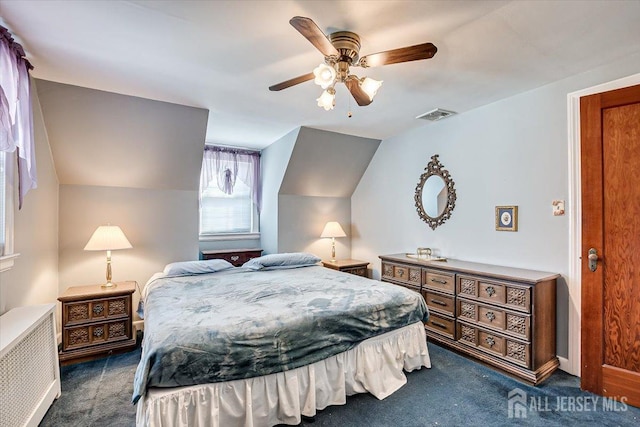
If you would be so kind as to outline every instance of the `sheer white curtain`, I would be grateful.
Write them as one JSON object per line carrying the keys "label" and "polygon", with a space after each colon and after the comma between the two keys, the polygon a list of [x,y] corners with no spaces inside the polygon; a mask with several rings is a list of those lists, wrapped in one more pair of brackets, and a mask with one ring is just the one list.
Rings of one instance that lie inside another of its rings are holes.
{"label": "sheer white curtain", "polygon": [[258,232],[259,214],[261,197],[260,182],[260,152],[216,146],[207,145],[204,152],[201,175],[200,188],[200,233],[202,237],[224,234],[249,234]]}
{"label": "sheer white curtain", "polygon": [[18,158],[19,184],[19,205],[21,209],[23,199],[29,190],[37,187],[37,181],[31,100],[30,99],[30,83],[29,70],[33,68],[27,59],[21,46],[15,42],[6,28],[0,26],[0,151],[11,152],[17,150]]}
{"label": "sheer white curtain", "polygon": [[203,159],[200,188],[201,193],[215,180],[218,188],[226,194],[233,194],[237,179],[241,180],[249,189],[253,203],[260,209],[261,194],[259,181],[260,177],[260,153],[256,151],[243,150],[209,145],[206,144]]}

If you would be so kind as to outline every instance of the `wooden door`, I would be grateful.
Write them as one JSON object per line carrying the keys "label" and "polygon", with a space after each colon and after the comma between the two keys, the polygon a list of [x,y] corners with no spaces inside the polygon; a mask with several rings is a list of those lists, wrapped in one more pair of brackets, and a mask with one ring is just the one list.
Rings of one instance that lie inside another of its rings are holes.
{"label": "wooden door", "polygon": [[[634,406],[640,406],[640,85],[581,98],[581,175],[582,197],[582,261],[581,388],[602,395],[616,398]],[[590,271],[588,255],[591,248],[596,249],[598,258],[596,271]]]}

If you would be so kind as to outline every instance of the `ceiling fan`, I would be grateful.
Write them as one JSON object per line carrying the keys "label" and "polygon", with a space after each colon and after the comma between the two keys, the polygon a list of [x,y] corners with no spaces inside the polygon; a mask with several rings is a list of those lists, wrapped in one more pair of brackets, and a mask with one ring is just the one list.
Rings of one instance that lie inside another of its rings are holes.
{"label": "ceiling fan", "polygon": [[425,43],[376,53],[360,57],[359,53],[361,45],[358,34],[348,31],[340,31],[332,33],[327,37],[311,18],[296,16],[289,21],[291,25],[315,46],[324,56],[324,62],[314,69],[312,73],[305,74],[268,87],[272,91],[279,91],[310,80],[321,86],[325,91],[317,100],[319,106],[327,110],[333,109],[335,102],[335,84],[339,82],[344,83],[356,101],[358,105],[365,106],[370,104],[382,82],[366,77],[362,78],[350,73],[350,66],[366,68],[432,58],[437,52],[436,46],[431,43]]}

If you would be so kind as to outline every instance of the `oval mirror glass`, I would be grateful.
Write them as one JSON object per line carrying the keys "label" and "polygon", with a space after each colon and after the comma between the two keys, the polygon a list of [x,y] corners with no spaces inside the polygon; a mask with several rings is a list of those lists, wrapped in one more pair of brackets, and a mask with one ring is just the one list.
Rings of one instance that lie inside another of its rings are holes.
{"label": "oval mirror glass", "polygon": [[436,218],[444,212],[447,202],[447,192],[444,180],[439,175],[431,175],[426,180],[422,190],[422,203],[426,214],[432,218]]}

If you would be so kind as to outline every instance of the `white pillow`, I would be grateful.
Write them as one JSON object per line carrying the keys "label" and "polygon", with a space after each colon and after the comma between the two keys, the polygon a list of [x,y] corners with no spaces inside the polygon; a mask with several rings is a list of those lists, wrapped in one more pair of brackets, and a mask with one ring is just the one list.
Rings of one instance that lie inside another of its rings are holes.
{"label": "white pillow", "polygon": [[266,255],[252,259],[244,263],[242,267],[249,268],[254,270],[281,269],[294,268],[315,265],[322,260],[314,254],[299,252],[297,253],[279,253]]}
{"label": "white pillow", "polygon": [[214,259],[210,260],[176,262],[168,264],[164,268],[163,273],[168,276],[204,274],[225,270],[234,267],[232,264],[225,260],[221,259]]}

